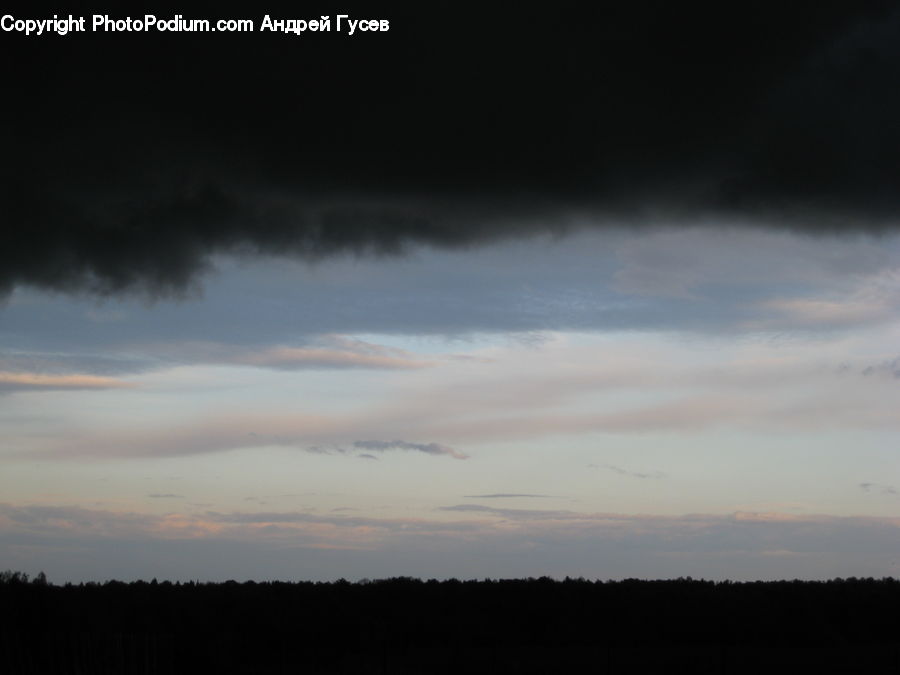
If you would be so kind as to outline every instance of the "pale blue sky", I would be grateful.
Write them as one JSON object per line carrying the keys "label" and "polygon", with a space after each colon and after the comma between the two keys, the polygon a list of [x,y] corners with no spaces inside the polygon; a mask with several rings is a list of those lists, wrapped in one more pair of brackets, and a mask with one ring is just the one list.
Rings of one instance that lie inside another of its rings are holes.
{"label": "pale blue sky", "polygon": [[221,259],[195,292],[180,300],[121,297],[103,300],[17,288],[0,312],[0,550],[10,566],[61,578],[198,577],[206,560],[209,578],[307,577],[583,575],[593,577],[706,575],[721,578],[895,574],[900,556],[900,466],[896,454],[900,417],[900,238],[806,237],[766,228],[707,226],[576,233],[560,238],[534,238],[460,251],[413,250],[408,256],[334,259],[312,265],[281,259]]}

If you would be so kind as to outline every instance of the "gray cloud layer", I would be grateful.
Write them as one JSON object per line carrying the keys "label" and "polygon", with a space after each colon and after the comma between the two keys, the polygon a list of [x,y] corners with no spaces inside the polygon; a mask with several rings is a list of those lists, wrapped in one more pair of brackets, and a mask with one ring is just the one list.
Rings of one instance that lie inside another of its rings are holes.
{"label": "gray cloud layer", "polygon": [[771,513],[696,514],[671,517],[632,514],[449,507],[461,517],[457,520],[395,519],[288,512],[239,513],[208,512],[189,514],[146,515],[75,507],[0,504],[0,553],[12,568],[45,570],[54,582],[159,576],[177,562],[174,578],[224,579],[269,577],[323,579],[400,575],[455,577],[570,575],[602,578],[695,576],[720,579],[821,578],[840,576],[887,576],[895,573],[900,557],[897,519],[816,515],[802,516]]}
{"label": "gray cloud layer", "polygon": [[[900,238],[813,239],[782,233],[750,231],[710,224],[680,232],[648,231],[642,236],[583,233],[561,241],[546,238],[463,253],[419,251],[393,265],[343,260],[312,268],[290,264],[240,265],[226,260],[201,302],[161,303],[148,307],[122,300],[109,300],[102,306],[88,299],[54,298],[22,290],[13,296],[0,321],[0,370],[111,375],[185,363],[252,363],[264,368],[293,369],[319,367],[417,369],[436,360],[355,340],[334,337],[339,334],[467,335],[476,332],[514,332],[527,338],[543,331],[668,330],[715,333],[756,332],[776,333],[842,331],[892,322],[900,310]],[[872,374],[890,369],[888,362],[873,365]]]}

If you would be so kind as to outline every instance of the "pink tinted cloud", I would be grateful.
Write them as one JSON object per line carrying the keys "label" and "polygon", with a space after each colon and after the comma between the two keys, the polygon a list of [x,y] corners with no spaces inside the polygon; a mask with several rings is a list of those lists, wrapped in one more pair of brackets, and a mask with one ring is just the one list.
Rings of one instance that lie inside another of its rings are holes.
{"label": "pink tinted cloud", "polygon": [[128,388],[135,385],[113,378],[83,374],[54,375],[28,372],[16,372],[0,371],[0,393],[12,392],[64,390],[94,390]]}
{"label": "pink tinted cloud", "polygon": [[471,504],[442,507],[431,517],[383,518],[302,512],[221,512],[146,514],[74,507],[0,504],[0,535],[25,534],[39,538],[135,540],[226,539],[273,546],[299,546],[353,550],[387,550],[396,545],[412,546],[466,541],[517,548],[529,542],[549,546],[638,545],[654,552],[803,552],[828,551],[861,546],[900,554],[900,518],[788,514],[777,512],[737,512],[729,514],[687,514],[679,516],[498,508]]}
{"label": "pink tinted cloud", "polygon": [[362,353],[329,349],[297,347],[275,347],[255,352],[238,355],[231,359],[233,363],[280,369],[323,368],[348,368],[393,369],[398,370],[426,368],[432,366],[433,362],[418,359],[408,355],[395,355]]}
{"label": "pink tinted cloud", "polygon": [[241,365],[280,370],[333,369],[415,370],[435,366],[435,361],[424,359],[409,351],[363,341],[340,335],[321,335],[307,345],[277,345],[254,348],[249,348],[223,343],[207,341],[184,342],[171,344],[153,344],[144,346],[149,352],[160,354],[177,363],[227,365]]}

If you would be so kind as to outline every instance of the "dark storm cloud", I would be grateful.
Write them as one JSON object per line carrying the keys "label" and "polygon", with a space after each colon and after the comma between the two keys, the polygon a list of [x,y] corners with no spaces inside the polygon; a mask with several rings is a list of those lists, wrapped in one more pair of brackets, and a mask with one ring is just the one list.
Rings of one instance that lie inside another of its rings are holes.
{"label": "dark storm cloud", "polygon": [[453,248],[566,227],[571,213],[593,213],[597,223],[639,224],[649,216],[682,223],[704,213],[731,214],[812,232],[878,230],[896,227],[896,168],[900,163],[900,57],[900,14],[895,3],[679,3],[647,2],[467,10],[433,3],[403,12],[378,8],[392,23],[388,33],[344,34],[75,35],[37,39],[7,33],[2,45],[5,99],[0,121],[8,131],[0,164],[0,212],[5,232],[0,254],[0,293],[22,284],[63,291],[177,293],[189,291],[217,253],[238,252],[318,259],[339,253],[394,254],[414,243]]}

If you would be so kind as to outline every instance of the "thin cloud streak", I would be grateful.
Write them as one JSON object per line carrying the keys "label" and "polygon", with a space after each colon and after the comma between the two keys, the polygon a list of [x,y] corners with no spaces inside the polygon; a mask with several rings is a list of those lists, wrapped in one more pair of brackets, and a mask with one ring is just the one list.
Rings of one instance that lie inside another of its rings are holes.
{"label": "thin cloud streak", "polygon": [[517,498],[554,498],[557,497],[553,495],[520,493],[493,493],[491,494],[469,495],[464,495],[465,498],[482,499],[494,499]]}
{"label": "thin cloud streak", "polygon": [[[615,400],[593,405],[593,412],[569,412],[541,404],[550,399],[525,391],[521,401],[510,391],[491,401],[491,383],[478,383],[471,399],[455,394],[459,387],[414,389],[385,402],[378,401],[352,412],[326,414],[286,412],[253,415],[237,410],[164,429],[149,427],[124,431],[73,429],[62,438],[8,438],[11,455],[32,458],[108,458],[184,456],[266,446],[276,446],[344,455],[349,447],[367,454],[393,449],[464,459],[466,454],[454,446],[494,441],[531,440],[552,435],[596,433],[617,434],[668,433],[693,434],[723,428],[747,430],[806,431],[841,429],[897,430],[900,426],[895,404],[896,388],[894,378],[874,378],[848,372],[846,368],[799,368],[779,379],[775,362],[770,378],[763,367],[681,372],[659,379],[658,391],[645,402],[624,407]],[[569,384],[564,377],[548,380],[562,399],[592,390],[580,371]],[[616,392],[600,375],[600,392]],[[509,382],[499,381],[498,392],[506,392]],[[429,439],[427,443],[402,439]]]}
{"label": "thin cloud streak", "polygon": [[437,443],[416,443],[400,440],[385,441],[373,440],[358,440],[353,443],[354,448],[377,452],[381,452],[391,450],[409,450],[431,455],[444,455],[449,456],[455,459],[469,459],[468,455],[458,450],[448,446]]}
{"label": "thin cloud streak", "polygon": [[240,365],[287,371],[309,369],[337,369],[413,370],[436,366],[435,361],[423,359],[408,351],[371,343],[341,335],[329,335],[309,336],[307,343],[299,346],[283,345],[248,347],[217,342],[199,341],[162,343],[137,346],[157,358],[158,367],[205,364],[216,365]]}
{"label": "thin cloud streak", "polygon": [[602,468],[613,472],[619,475],[641,479],[645,479],[649,478],[656,479],[666,477],[665,473],[660,471],[640,472],[627,470],[612,464],[601,464],[603,465],[590,464],[588,468]]}
{"label": "thin cloud streak", "polygon": [[289,370],[306,368],[315,369],[330,369],[357,368],[398,370],[426,368],[435,364],[433,362],[393,356],[387,356],[341,352],[332,350],[303,348],[278,347],[268,349],[261,352],[236,356],[230,362],[236,364]]}
{"label": "thin cloud streak", "polygon": [[900,493],[895,486],[891,485],[868,482],[859,483],[859,487],[866,492],[875,492],[887,495],[900,495]]}
{"label": "thin cloud streak", "polygon": [[[352,447],[356,450],[365,450],[370,451],[354,455],[358,458],[375,460],[379,458],[370,452],[381,453],[394,450],[413,451],[434,456],[448,456],[458,459],[468,459],[468,455],[448,446],[437,443],[417,443],[400,440],[385,441],[377,440],[361,440],[352,442]],[[305,450],[310,453],[322,455],[347,455],[352,451],[338,444],[320,445],[308,446]]]}
{"label": "thin cloud streak", "polygon": [[575,519],[582,519],[589,516],[580,515],[575,512],[563,510],[546,510],[506,509],[474,504],[459,504],[455,505],[438,507],[438,510],[459,513],[478,513],[505,519],[533,521],[544,520],[556,520],[563,521]]}
{"label": "thin cloud streak", "polygon": [[0,537],[26,535],[51,540],[77,542],[94,538],[132,542],[140,540],[221,539],[249,542],[261,546],[303,546],[344,550],[387,550],[396,545],[424,547],[489,543],[515,551],[531,542],[531,547],[570,547],[573,552],[588,544],[634,548],[649,553],[762,553],[769,551],[849,553],[855,546],[871,552],[900,553],[900,518],[788,514],[776,512],[736,512],[728,514],[688,514],[677,516],[618,513],[587,513],[564,510],[505,509],[470,504],[440,507],[436,511],[459,516],[456,520],[417,518],[377,518],[336,513],[328,515],[305,512],[234,512],[172,513],[157,515],[89,509],[75,506],[12,505],[0,503]]}
{"label": "thin cloud streak", "polygon": [[38,373],[16,372],[0,372],[0,394],[16,392],[43,391],[125,389],[136,385],[113,378],[80,374],[57,375]]}

